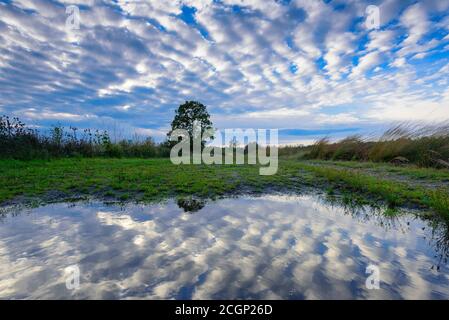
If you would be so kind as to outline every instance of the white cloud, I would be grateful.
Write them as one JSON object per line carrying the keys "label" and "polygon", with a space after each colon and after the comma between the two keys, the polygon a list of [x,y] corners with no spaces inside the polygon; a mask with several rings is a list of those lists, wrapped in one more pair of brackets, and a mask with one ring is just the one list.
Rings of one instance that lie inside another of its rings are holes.
{"label": "white cloud", "polygon": [[[281,128],[296,127],[298,122],[309,126],[336,125],[343,126],[363,121],[376,94],[382,97],[407,93],[417,99],[416,104],[421,105],[429,96],[442,94],[432,84],[444,82],[444,74],[428,78],[435,70],[434,66],[423,69],[416,75],[414,63],[442,50],[440,40],[428,36],[434,30],[447,30],[444,15],[438,25],[431,22],[430,17],[444,14],[444,5],[434,1],[415,3],[387,0],[380,3],[382,29],[367,32],[360,20],[364,15],[367,2],[347,2],[343,9],[335,9],[334,4],[321,1],[293,1],[288,5],[272,1],[225,1],[221,2],[189,0],[138,2],[131,13],[128,2],[123,0],[105,5],[92,1],[66,1],[62,4],[82,4],[80,30],[75,33],[65,30],[65,6],[55,2],[20,0],[11,4],[0,4],[0,53],[0,79],[3,112],[20,115],[20,111],[35,107],[38,111],[27,117],[38,125],[52,119],[79,119],[87,124],[85,114],[95,115],[97,125],[102,119],[122,121],[134,128],[147,128],[147,122],[152,121],[152,129],[159,130],[168,126],[174,107],[189,99],[202,100],[221,124],[232,125],[231,118],[242,126],[261,127],[270,124]],[[338,119],[330,114],[327,124],[320,120],[330,107],[350,104],[353,110],[342,112]],[[193,26],[176,17],[182,12],[182,5],[196,6]],[[427,94],[415,94],[421,90],[415,85],[422,77]],[[125,110],[116,106],[134,106]],[[230,5],[240,6],[238,11]],[[31,15],[25,8],[33,10]]]}
{"label": "white cloud", "polygon": [[360,57],[358,64],[352,70],[351,77],[355,77],[363,75],[368,71],[372,69],[382,62],[381,61],[381,55],[378,51],[374,51],[369,53],[364,56]]}

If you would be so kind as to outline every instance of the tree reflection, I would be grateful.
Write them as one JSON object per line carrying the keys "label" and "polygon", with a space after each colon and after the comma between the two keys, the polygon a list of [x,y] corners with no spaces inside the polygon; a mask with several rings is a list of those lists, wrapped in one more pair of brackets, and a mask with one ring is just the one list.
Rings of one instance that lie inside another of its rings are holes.
{"label": "tree reflection", "polygon": [[188,198],[181,198],[177,200],[177,204],[179,208],[181,208],[186,212],[192,213],[196,212],[200,210],[205,206],[206,202],[206,201],[202,199]]}

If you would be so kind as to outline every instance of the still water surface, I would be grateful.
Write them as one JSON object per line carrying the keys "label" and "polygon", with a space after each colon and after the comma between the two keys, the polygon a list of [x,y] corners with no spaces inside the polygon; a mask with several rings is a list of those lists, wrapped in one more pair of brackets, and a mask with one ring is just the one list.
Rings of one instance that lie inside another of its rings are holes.
{"label": "still water surface", "polygon": [[[367,298],[422,299],[449,299],[449,270],[445,261],[448,244],[448,229],[446,224],[422,220],[409,212],[390,219],[371,207],[352,210],[325,202],[316,196],[307,195],[297,196],[266,195],[261,197],[246,197],[220,200],[206,204],[170,201],[164,204],[146,205],[110,205],[99,202],[68,204],[54,204],[2,215],[0,219],[0,299],[48,299],[119,299],[132,298],[167,299],[363,299]],[[79,289],[67,290],[65,268],[76,264],[80,271]],[[366,289],[367,268],[370,264],[379,267],[380,290]]]}

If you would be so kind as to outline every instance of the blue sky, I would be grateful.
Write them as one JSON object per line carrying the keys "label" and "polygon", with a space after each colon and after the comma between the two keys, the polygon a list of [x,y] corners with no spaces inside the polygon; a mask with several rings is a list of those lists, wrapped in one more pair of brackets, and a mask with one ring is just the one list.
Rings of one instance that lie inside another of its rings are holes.
{"label": "blue sky", "polygon": [[[197,100],[207,105],[216,128],[280,128],[280,143],[308,143],[323,135],[343,136],[356,133],[372,133],[398,122],[440,122],[449,119],[449,1],[434,0],[422,1],[390,0],[377,1],[263,0],[173,0],[169,1],[93,0],[48,1],[44,0],[0,0],[0,113],[17,116],[43,130],[53,124],[72,125],[82,128],[104,128],[115,132],[115,136],[150,135],[159,140],[165,136],[176,107],[186,100]],[[80,10],[79,30],[66,27],[68,5],[76,5]],[[366,23],[369,4],[379,9],[379,27],[374,28]]]}

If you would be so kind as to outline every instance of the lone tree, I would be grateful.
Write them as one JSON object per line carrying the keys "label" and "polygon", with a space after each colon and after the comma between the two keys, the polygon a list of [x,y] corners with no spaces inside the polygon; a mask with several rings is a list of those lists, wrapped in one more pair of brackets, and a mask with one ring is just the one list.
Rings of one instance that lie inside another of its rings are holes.
{"label": "lone tree", "polygon": [[[177,129],[184,129],[189,133],[191,141],[192,142],[194,135],[194,127],[195,121],[201,128],[201,136],[203,136],[204,132],[209,129],[212,129],[212,123],[210,120],[210,116],[207,110],[206,106],[196,101],[186,101],[185,103],[180,105],[178,109],[176,110],[174,119],[171,124],[171,131],[166,135],[170,136],[173,131]],[[201,141],[202,149],[206,142],[205,140]]]}

